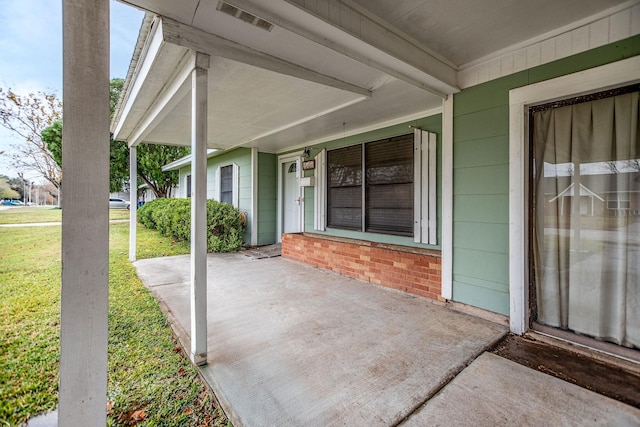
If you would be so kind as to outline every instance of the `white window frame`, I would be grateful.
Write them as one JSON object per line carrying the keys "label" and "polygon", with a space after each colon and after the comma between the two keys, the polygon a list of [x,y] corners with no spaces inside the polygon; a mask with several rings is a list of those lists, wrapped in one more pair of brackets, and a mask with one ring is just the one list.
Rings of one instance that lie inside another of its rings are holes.
{"label": "white window frame", "polygon": [[215,175],[214,198],[216,201],[220,201],[221,193],[221,168],[225,167],[232,166],[232,204],[235,208],[239,208],[239,168],[238,164],[234,163],[220,164],[216,169]]}
{"label": "white window frame", "polygon": [[541,104],[632,84],[640,82],[640,55],[631,58],[512,90],[509,94],[509,265],[510,319],[510,331],[520,335],[526,332],[529,326],[528,307],[528,238],[528,207],[527,202],[528,186],[528,108],[533,105]]}

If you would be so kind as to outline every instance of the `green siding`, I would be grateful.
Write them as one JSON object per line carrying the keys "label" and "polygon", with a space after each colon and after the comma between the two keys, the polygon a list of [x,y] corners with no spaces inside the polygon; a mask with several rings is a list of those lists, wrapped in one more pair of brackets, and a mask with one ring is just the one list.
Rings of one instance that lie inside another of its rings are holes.
{"label": "green siding", "polygon": [[456,281],[454,276],[453,285],[453,300],[474,306],[481,307],[487,310],[505,315],[509,315],[509,297],[508,292],[502,291],[497,291],[468,284],[470,283]]}
{"label": "green siding", "polygon": [[497,165],[479,166],[467,168],[454,168],[454,193],[458,195],[494,195],[507,194],[509,189],[508,180],[503,178],[508,177],[509,168],[507,163],[504,165]]}
{"label": "green siding", "polygon": [[[508,195],[482,195],[481,199],[481,203],[478,203],[478,197],[474,195],[454,195],[453,201],[454,211],[454,222],[461,222],[490,223],[498,223],[507,224],[509,219],[508,214],[508,206],[509,204]],[[454,228],[454,236],[456,231]]]}
{"label": "green siding", "polygon": [[503,314],[509,315],[508,212],[509,148],[509,90],[616,61],[640,54],[640,35],[631,38],[504,77],[463,90],[454,96],[454,183],[453,232],[454,236],[453,267],[453,300],[465,303]]}
{"label": "green siding", "polygon": [[456,232],[453,237],[453,243],[456,248],[468,249],[472,250],[508,254],[509,252],[508,238],[509,228],[507,224],[497,224],[485,223],[479,228],[476,223],[460,222],[456,222]]}
{"label": "green siding", "polygon": [[[321,233],[341,237],[345,237],[384,243],[440,249],[441,236],[442,192],[442,173],[441,169],[442,143],[441,139],[442,131],[442,114],[438,114],[401,124],[331,141],[311,147],[311,157],[315,156],[323,147],[329,150],[381,139],[413,132],[408,126],[414,126],[435,133],[437,137],[437,157],[436,162],[438,166],[436,181],[437,192],[436,196],[437,212],[437,236],[438,245],[426,245],[414,243],[413,238],[407,237],[333,229],[328,229],[324,232],[319,232],[314,229],[314,187],[305,188],[304,196],[305,200],[304,209],[304,227],[305,231]],[[305,176],[314,175],[308,171]]]}
{"label": "green siding", "polygon": [[277,158],[275,154],[263,153],[258,153],[258,210],[259,214],[258,219],[258,245],[274,244],[277,240],[277,173]]}

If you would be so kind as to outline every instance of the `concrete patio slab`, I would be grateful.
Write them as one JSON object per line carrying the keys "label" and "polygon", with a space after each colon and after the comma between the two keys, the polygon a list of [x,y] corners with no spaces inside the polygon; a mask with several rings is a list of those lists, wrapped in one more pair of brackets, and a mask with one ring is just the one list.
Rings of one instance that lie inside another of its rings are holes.
{"label": "concrete patio slab", "polygon": [[640,426],[640,410],[543,373],[533,370],[491,353],[484,353],[404,423],[402,427],[443,426],[497,426],[501,425],[534,426],[544,425],[555,426],[582,426],[589,425],[612,426]]}
{"label": "concrete patio slab", "polygon": [[[238,253],[208,256],[208,365],[201,369],[235,426],[306,425],[396,425],[419,408],[487,348],[507,334],[506,327],[450,310],[421,298],[355,280],[279,257],[253,260]],[[176,328],[185,346],[189,348],[189,256],[143,260],[135,262],[140,278],[173,316]]]}

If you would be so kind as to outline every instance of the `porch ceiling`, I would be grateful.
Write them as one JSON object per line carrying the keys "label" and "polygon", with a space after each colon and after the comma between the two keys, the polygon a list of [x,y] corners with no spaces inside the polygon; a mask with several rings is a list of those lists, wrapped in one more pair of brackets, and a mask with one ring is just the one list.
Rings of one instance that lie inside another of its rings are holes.
{"label": "porch ceiling", "polygon": [[140,54],[133,62],[125,87],[125,97],[112,125],[115,136],[132,144],[143,142],[184,145],[190,145],[190,94],[189,63],[193,49],[210,54],[208,138],[210,148],[225,149],[240,146],[258,146],[262,151],[278,152],[418,116],[441,109],[443,95],[457,92],[456,73],[460,68],[478,59],[600,12],[623,2],[619,0],[542,0],[526,3],[516,0],[467,1],[415,0],[318,0],[314,2],[299,0],[226,0],[230,4],[274,24],[272,31],[263,30],[217,10],[218,1],[126,0],[131,4],[163,17],[151,26],[145,26],[137,47]]}

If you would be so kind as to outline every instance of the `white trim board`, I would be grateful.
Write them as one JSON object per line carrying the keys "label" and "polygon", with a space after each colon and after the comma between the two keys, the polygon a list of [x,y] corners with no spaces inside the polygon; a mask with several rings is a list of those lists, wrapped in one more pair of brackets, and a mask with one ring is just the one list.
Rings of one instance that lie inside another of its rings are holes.
{"label": "white trim board", "polygon": [[528,329],[528,283],[527,186],[527,155],[528,133],[527,110],[529,106],[618,87],[640,82],[640,55],[625,60],[511,90],[509,94],[509,273],[510,311],[510,328],[513,333],[522,334]]}
{"label": "white trim board", "polygon": [[453,183],[453,123],[454,119],[453,114],[453,106],[454,98],[451,94],[447,99],[443,100],[442,141],[442,176],[441,180],[442,190],[441,252],[442,259],[441,292],[442,297],[447,300],[452,300],[453,284]]}

